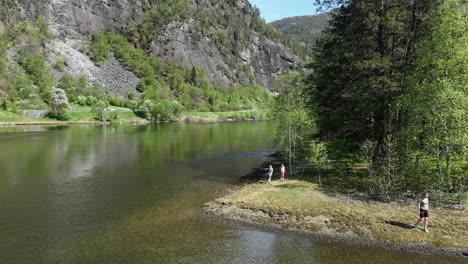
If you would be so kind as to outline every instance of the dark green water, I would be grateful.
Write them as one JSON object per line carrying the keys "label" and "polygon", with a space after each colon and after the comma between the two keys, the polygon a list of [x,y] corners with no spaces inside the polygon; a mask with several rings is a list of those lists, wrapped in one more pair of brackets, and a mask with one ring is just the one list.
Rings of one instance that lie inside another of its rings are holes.
{"label": "dark green water", "polygon": [[305,237],[256,230],[251,228],[207,221],[201,212],[204,203],[213,199],[218,188],[237,181],[238,177],[246,174],[254,167],[268,159],[267,155],[274,150],[272,123],[224,123],[220,124],[194,125],[172,124],[155,126],[65,127],[34,127],[0,128],[0,263],[463,263],[467,260],[423,256],[389,251],[377,248],[366,248],[321,242]]}

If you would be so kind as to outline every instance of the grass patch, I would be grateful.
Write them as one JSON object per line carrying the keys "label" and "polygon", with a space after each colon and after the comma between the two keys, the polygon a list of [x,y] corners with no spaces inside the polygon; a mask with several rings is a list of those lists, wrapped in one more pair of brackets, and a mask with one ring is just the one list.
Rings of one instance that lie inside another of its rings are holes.
{"label": "grass patch", "polygon": [[[55,123],[84,122],[88,122],[92,123],[99,122],[98,116],[94,112],[90,106],[84,106],[74,105],[71,110],[69,110],[70,119],[64,122],[53,119],[47,117],[43,118],[32,118],[22,115],[4,111],[0,111],[0,123],[20,123],[24,124],[31,123]],[[142,118],[137,116],[132,110],[127,108],[117,107],[112,106],[111,109],[115,109],[118,113],[118,117],[115,122],[131,123],[134,122],[141,122],[146,121]]]}
{"label": "grass patch", "polygon": [[266,110],[254,109],[256,110],[229,111],[227,112],[195,112],[193,111],[183,112],[180,119],[188,121],[198,121],[213,122],[227,120],[235,120],[239,121],[254,120],[268,120],[269,116]]}
{"label": "grass patch", "polygon": [[37,121],[37,119],[30,118],[23,115],[13,113],[4,111],[0,111],[0,122],[16,122],[33,121]]}
{"label": "grass patch", "polygon": [[[352,200],[346,197],[330,197],[321,192],[315,184],[305,181],[289,180],[282,182],[277,181],[270,184],[261,183],[248,185],[223,198],[216,200],[217,204],[226,204],[249,209],[266,212],[270,215],[289,215],[290,218],[299,219],[294,226],[300,228],[313,231],[322,230],[334,230],[341,233],[351,232],[360,236],[401,244],[410,243],[429,243],[437,247],[451,246],[468,248],[468,230],[465,225],[468,221],[468,211],[459,211],[433,208],[430,210],[431,216],[429,223],[429,235],[419,230],[414,230],[412,226],[418,218],[416,205],[389,204],[376,202],[364,202]],[[289,227],[286,223],[282,227]]]}
{"label": "grass patch", "polygon": [[[68,121],[75,122],[95,122],[99,121],[97,114],[92,110],[92,107],[88,106],[84,106],[74,105],[70,111],[70,120]],[[134,122],[145,121],[136,115],[131,109],[119,107],[112,106],[111,109],[115,109],[118,113],[117,122]]]}

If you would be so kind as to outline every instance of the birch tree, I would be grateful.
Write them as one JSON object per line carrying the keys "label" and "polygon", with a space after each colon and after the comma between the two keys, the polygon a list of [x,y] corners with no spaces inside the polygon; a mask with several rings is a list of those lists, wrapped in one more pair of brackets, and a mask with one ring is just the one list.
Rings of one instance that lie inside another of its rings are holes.
{"label": "birch tree", "polygon": [[297,72],[291,72],[279,78],[275,88],[279,94],[276,98],[273,113],[274,118],[277,122],[277,126],[275,132],[275,137],[277,142],[281,147],[283,156],[286,158],[289,165],[291,175],[295,175],[297,167],[304,164],[307,157],[308,141],[314,130],[314,125],[311,113],[306,105],[305,98],[303,91],[303,84],[302,75]]}

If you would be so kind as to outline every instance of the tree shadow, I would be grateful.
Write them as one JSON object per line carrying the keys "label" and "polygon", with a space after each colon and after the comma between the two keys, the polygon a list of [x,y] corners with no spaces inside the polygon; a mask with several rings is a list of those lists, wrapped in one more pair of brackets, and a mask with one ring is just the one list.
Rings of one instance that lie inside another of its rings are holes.
{"label": "tree shadow", "polygon": [[263,163],[258,167],[252,168],[250,173],[247,174],[239,178],[241,183],[257,182],[261,180],[266,180],[268,176],[267,177],[268,169],[268,165],[272,165],[274,169],[273,179],[280,175],[278,173],[280,169],[281,163],[284,161],[274,156],[278,154],[272,154],[271,157],[275,157],[275,159]]}
{"label": "tree shadow", "polygon": [[276,188],[278,188],[291,189],[300,188],[300,186],[290,184],[287,183],[285,184],[280,185],[274,187]]}
{"label": "tree shadow", "polygon": [[405,223],[394,221],[385,221],[385,223],[390,225],[405,229],[411,229],[414,227],[410,225]]}

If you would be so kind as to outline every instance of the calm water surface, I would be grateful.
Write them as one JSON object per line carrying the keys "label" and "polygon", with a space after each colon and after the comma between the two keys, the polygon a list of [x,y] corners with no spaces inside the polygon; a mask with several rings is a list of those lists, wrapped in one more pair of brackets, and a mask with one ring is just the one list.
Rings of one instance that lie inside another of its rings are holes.
{"label": "calm water surface", "polygon": [[315,241],[310,238],[272,232],[265,232],[245,227],[207,221],[201,212],[204,203],[213,199],[218,188],[237,181],[238,177],[247,174],[251,169],[268,160],[268,155],[276,148],[273,144],[273,124],[266,123],[174,124],[150,126],[85,126],[0,128],[0,263],[454,263],[466,263],[466,260],[424,256]]}

